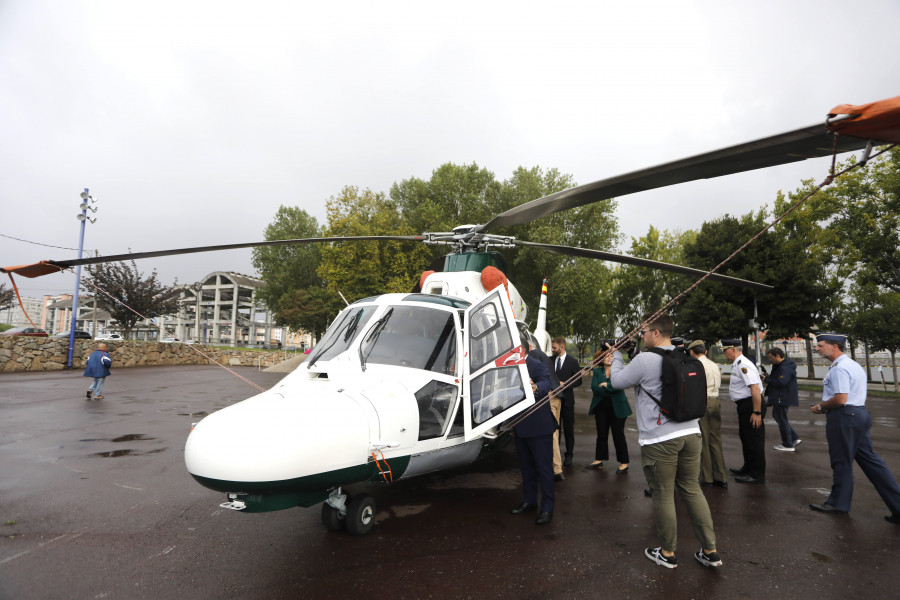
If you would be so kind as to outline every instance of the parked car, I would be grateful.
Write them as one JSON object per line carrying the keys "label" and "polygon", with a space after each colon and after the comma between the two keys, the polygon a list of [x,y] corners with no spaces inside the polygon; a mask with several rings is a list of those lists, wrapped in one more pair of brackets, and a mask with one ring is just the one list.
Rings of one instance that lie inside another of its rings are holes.
{"label": "parked car", "polygon": [[41,329],[32,327],[17,327],[1,332],[0,335],[11,335],[9,336],[17,335],[39,337],[48,337],[47,332]]}
{"label": "parked car", "polygon": [[160,340],[160,342],[165,343],[181,343],[180,339],[176,337],[165,337]]}
{"label": "parked car", "polygon": [[[81,330],[75,330],[75,339],[92,339],[91,333]],[[70,333],[68,332],[54,334],[54,335],[50,337],[57,338],[70,338]]]}
{"label": "parked car", "polygon": [[95,337],[95,340],[102,341],[120,341],[125,339],[119,334],[115,333],[109,333],[107,334],[102,334]]}

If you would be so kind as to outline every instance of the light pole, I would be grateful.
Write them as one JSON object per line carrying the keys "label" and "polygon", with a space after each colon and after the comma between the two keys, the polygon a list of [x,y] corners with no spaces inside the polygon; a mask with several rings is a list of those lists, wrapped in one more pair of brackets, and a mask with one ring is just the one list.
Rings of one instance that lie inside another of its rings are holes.
{"label": "light pole", "polygon": [[[81,213],[75,216],[80,223],[80,231],[78,253],[78,259],[82,259],[85,228],[87,220],[96,223],[96,218],[89,218],[86,213],[89,209],[96,214],[98,208],[88,205],[97,201],[89,194],[89,189],[84,187],[84,191],[79,195],[82,201],[80,205]],[[72,368],[76,321],[77,317],[79,294],[81,269],[81,265],[76,266],[76,280],[73,301],[70,329],[69,343],[66,368]]]}
{"label": "light pole", "polygon": [[788,355],[788,347],[789,343],[788,340],[783,340],[783,342],[782,342],[784,346],[785,356],[786,358]]}

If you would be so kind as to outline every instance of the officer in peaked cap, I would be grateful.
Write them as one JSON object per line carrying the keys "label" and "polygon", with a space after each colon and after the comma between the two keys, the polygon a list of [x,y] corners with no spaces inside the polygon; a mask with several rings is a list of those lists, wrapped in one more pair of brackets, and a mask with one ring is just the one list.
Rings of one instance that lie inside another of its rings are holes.
{"label": "officer in peaked cap", "polygon": [[765,431],[764,420],[766,408],[762,403],[761,378],[755,365],[742,354],[742,342],[738,339],[724,339],[720,341],[727,359],[732,362],[729,390],[730,398],[735,402],[739,424],[739,436],[741,440],[744,464],[738,469],[733,468],[729,469],[735,476],[735,482],[765,484],[766,461],[765,456]]}
{"label": "officer in peaked cap", "polygon": [[832,361],[828,372],[823,382],[823,401],[810,407],[814,414],[826,413],[826,436],[833,473],[833,486],[828,498],[823,504],[810,504],[810,508],[822,512],[836,514],[846,514],[850,509],[853,487],[853,465],[854,459],[892,512],[884,518],[890,522],[900,525],[900,486],[882,458],[874,451],[870,434],[872,419],[865,406],[867,391],[867,379],[864,368],[844,354],[848,335],[835,333],[818,334],[816,349],[818,354]]}

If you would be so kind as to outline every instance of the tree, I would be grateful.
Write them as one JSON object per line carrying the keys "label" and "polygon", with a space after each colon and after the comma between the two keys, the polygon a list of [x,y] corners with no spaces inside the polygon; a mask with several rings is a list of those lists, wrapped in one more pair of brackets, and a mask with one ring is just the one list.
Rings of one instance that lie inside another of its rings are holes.
{"label": "tree", "polygon": [[[350,301],[383,293],[412,291],[432,252],[420,242],[393,241],[336,242],[321,248],[322,260],[317,271],[329,290],[335,293],[340,291]],[[409,235],[419,234],[402,217],[396,202],[382,194],[347,185],[339,196],[330,198],[327,204],[326,236]]]}
{"label": "tree", "polygon": [[867,306],[856,314],[850,330],[855,336],[868,342],[873,349],[890,351],[893,375],[894,389],[898,390],[898,376],[896,358],[896,354],[900,349],[900,321],[897,317],[900,313],[900,292],[891,291],[879,293],[873,285],[869,290]]}
{"label": "tree", "polygon": [[15,298],[15,291],[11,288],[6,288],[5,284],[0,283],[0,311],[8,307],[13,305]]}
{"label": "tree", "polygon": [[[817,313],[823,297],[823,283],[819,279],[819,271],[813,265],[813,260],[803,246],[808,243],[797,231],[792,234],[787,230],[769,230],[725,265],[721,273],[774,286],[773,291],[755,293],[738,287],[708,282],[694,290],[683,303],[679,315],[679,323],[693,337],[708,339],[740,335],[746,344],[751,329],[750,321],[754,313],[754,300],[758,308],[758,324],[776,337],[809,331],[815,323],[813,315]],[[704,269],[712,269],[766,226],[767,211],[763,209],[755,214],[751,213],[738,218],[728,216],[703,224],[695,240],[685,246],[685,256],[688,266]]]}
{"label": "tree", "polygon": [[313,335],[316,339],[320,339],[339,311],[343,308],[344,304],[337,294],[322,287],[312,286],[307,288],[294,290],[286,293],[279,301],[280,310],[279,317],[282,323],[295,330],[303,330]]}
{"label": "tree", "polygon": [[[615,269],[613,294],[619,319],[618,326],[623,333],[629,331],[641,323],[643,314],[659,310],[690,284],[690,279],[684,276],[630,265],[621,265]],[[651,225],[647,234],[640,238],[632,238],[630,254],[636,257],[677,264],[685,264],[684,247],[695,239],[696,233],[692,231],[682,232],[661,231]],[[669,311],[674,317],[678,310],[677,306]]]}
{"label": "tree", "polygon": [[163,286],[158,280],[155,269],[146,279],[137,268],[133,260],[129,264],[124,262],[96,265],[87,267],[88,274],[87,281],[81,285],[84,290],[93,292],[95,286],[113,298],[115,302],[110,302],[109,313],[122,326],[125,339],[130,337],[131,332],[137,322],[144,317],[151,318],[176,312],[178,307],[179,288]]}
{"label": "tree", "polygon": [[[321,245],[317,243],[256,247],[252,253],[252,262],[266,285],[258,291],[258,296],[274,314],[276,323],[296,329],[299,322],[317,322],[317,309],[310,307],[310,315],[304,315],[304,305],[298,300],[309,296],[301,291],[316,294],[325,286],[317,271],[321,262]],[[265,228],[265,240],[294,239],[321,237],[322,230],[316,219],[298,207],[288,207],[281,205],[278,210],[273,221]],[[334,293],[334,302],[339,302],[339,297]]]}

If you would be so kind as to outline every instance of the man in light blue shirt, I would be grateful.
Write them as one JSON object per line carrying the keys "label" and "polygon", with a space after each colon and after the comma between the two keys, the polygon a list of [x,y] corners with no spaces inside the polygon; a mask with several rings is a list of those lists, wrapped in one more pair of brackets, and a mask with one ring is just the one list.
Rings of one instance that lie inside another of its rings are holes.
{"label": "man in light blue shirt", "polygon": [[843,354],[848,336],[844,334],[825,333],[817,336],[817,353],[833,362],[824,380],[823,399],[821,403],[812,405],[811,411],[816,414],[826,413],[826,435],[833,474],[833,486],[828,499],[822,504],[809,504],[813,510],[833,514],[845,514],[850,511],[853,489],[853,462],[856,461],[891,511],[884,519],[900,525],[900,486],[882,458],[874,452],[870,434],[872,419],[865,406],[867,391],[867,379],[863,367]]}

